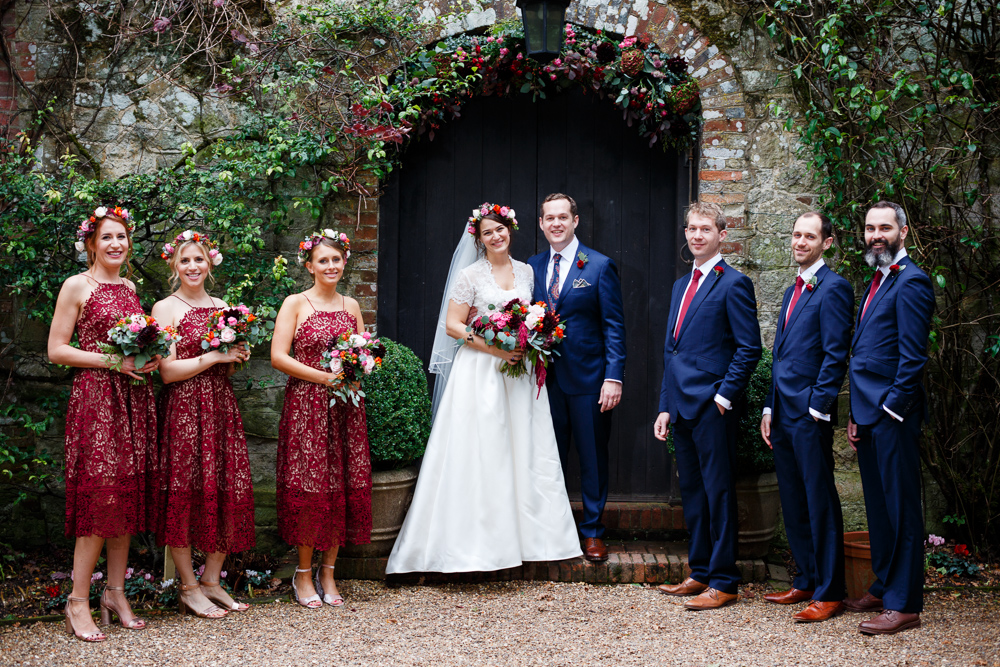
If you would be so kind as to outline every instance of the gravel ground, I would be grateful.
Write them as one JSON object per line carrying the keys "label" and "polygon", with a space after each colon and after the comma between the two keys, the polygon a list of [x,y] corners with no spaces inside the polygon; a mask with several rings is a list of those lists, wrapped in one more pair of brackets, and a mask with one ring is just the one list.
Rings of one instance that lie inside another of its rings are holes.
{"label": "gravel ground", "polygon": [[669,665],[706,667],[712,665],[827,665],[846,666],[913,665],[1000,666],[1000,594],[928,592],[922,628],[890,637],[865,637],[855,629],[865,615],[847,614],[823,624],[794,624],[789,615],[805,605],[782,607],[766,603],[748,586],[740,603],[716,612],[688,612],[674,599],[657,594],[652,587],[636,585],[604,586],[531,582],[389,588],[378,582],[346,582],[339,585],[348,602],[345,608],[310,611],[283,600],[255,606],[249,611],[216,622],[171,614],[153,617],[147,630],[135,632],[115,627],[104,644],[85,644],[70,637],[59,623],[39,623],[0,629],[0,665],[421,665]]}

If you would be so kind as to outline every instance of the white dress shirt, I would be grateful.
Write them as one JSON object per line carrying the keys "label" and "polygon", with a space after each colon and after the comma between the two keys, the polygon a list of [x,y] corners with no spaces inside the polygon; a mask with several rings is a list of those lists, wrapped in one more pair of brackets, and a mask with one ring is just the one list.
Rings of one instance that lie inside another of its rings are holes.
{"label": "white dress shirt", "polygon": [[575,261],[580,243],[578,237],[574,236],[570,243],[561,251],[557,251],[550,246],[550,254],[546,271],[545,290],[548,295],[548,288],[552,278],[554,263],[554,257],[557,252],[560,256],[560,261],[559,292],[561,292],[573,263]]}
{"label": "white dress shirt", "polygon": [[[804,282],[808,283],[811,278],[815,275],[825,263],[822,257],[804,271],[800,266],[797,276],[801,276]],[[831,417],[829,414],[824,414],[817,411],[810,406],[808,409],[810,415],[819,420],[830,421]],[[764,407],[761,415],[771,415],[773,410],[769,407]],[[782,313],[782,319],[788,316]],[[802,295],[800,294],[800,300]]]}
{"label": "white dress shirt", "polygon": [[[557,251],[550,246],[550,253],[546,269],[545,290],[546,295],[548,295],[548,287],[551,281],[555,262],[554,258],[556,254],[560,255],[559,293],[561,293],[569,272],[573,264],[576,260],[578,251],[580,244],[578,237],[574,236],[570,243],[561,251]],[[604,380],[622,384],[622,382],[615,379],[607,378]],[[554,304],[550,304],[554,308]]]}

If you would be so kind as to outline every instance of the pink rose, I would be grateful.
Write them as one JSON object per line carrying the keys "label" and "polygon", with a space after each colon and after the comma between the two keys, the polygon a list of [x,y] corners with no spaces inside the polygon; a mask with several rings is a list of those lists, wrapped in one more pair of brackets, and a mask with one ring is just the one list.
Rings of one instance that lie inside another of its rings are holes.
{"label": "pink rose", "polygon": [[226,319],[229,325],[235,325],[238,321],[236,317],[230,317]]}
{"label": "pink rose", "polygon": [[220,346],[221,342],[219,338],[213,338],[210,343],[210,345],[214,348],[216,348]]}
{"label": "pink rose", "polygon": [[331,360],[330,365],[330,372],[336,375],[341,373],[343,368],[342,362],[339,357],[336,357]]}
{"label": "pink rose", "polygon": [[313,245],[311,241],[306,241],[303,246],[304,250],[308,251],[312,249]]}
{"label": "pink rose", "polygon": [[131,332],[136,333],[140,332],[144,327],[142,324],[137,323],[133,322],[134,323],[130,323],[128,327]]}
{"label": "pink rose", "polygon": [[236,334],[234,330],[230,328],[225,328],[222,332],[220,336],[221,341],[226,343],[230,343],[234,342],[236,338]]}
{"label": "pink rose", "polygon": [[371,334],[367,331],[362,334],[362,335],[366,340],[370,340],[371,338]]}
{"label": "pink rose", "polygon": [[509,212],[509,208],[505,206],[501,206],[500,214],[503,218],[507,216]]}

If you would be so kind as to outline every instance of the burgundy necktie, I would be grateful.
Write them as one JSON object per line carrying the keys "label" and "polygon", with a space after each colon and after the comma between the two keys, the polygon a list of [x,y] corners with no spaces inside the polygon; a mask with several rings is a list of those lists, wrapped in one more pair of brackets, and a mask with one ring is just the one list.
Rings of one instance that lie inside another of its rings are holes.
{"label": "burgundy necktie", "polygon": [[548,287],[548,293],[550,301],[549,306],[554,309],[559,298],[560,265],[561,259],[561,255],[556,253],[553,258],[554,263],[552,275],[550,283]]}
{"label": "burgundy necktie", "polygon": [[804,284],[804,280],[800,274],[796,279],[794,291],[787,310],[785,320],[782,327],[786,326],[795,307],[801,295]]}
{"label": "burgundy necktie", "polygon": [[864,306],[861,319],[863,321],[868,307],[879,288],[883,275],[882,271],[878,270],[875,275],[869,294]]}
{"label": "burgundy necktie", "polygon": [[698,286],[699,281],[702,275],[701,271],[696,268],[693,272],[693,276],[685,294],[679,313],[677,323],[675,330],[675,340],[677,339],[679,332],[688,308],[693,299]]}

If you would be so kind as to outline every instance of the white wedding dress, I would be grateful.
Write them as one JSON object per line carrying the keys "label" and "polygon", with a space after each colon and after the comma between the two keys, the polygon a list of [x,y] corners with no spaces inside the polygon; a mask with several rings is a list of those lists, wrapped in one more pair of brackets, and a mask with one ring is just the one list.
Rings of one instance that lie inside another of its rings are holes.
{"label": "white wedding dress", "polygon": [[[519,566],[525,561],[554,561],[583,555],[565,486],[545,387],[536,399],[537,388],[531,374],[514,380],[499,373],[497,357],[462,346],[456,354],[421,465],[413,500],[387,563],[387,573],[491,571]],[[489,262],[482,258],[461,271],[449,298],[474,307],[483,315],[491,304],[500,307],[514,297],[531,300],[534,272],[525,264],[514,260],[515,289],[503,291],[494,280]]]}

